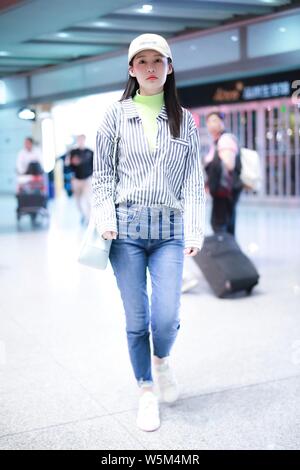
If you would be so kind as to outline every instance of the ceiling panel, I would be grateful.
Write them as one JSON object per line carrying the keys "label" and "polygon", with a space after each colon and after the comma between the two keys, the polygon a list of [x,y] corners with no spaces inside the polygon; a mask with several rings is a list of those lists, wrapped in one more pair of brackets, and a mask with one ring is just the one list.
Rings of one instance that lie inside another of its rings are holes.
{"label": "ceiling panel", "polygon": [[[155,4],[153,9],[148,15],[151,19],[151,16],[166,18],[180,18],[184,20],[187,19],[207,19],[214,20],[212,19],[222,20],[231,18],[231,13],[226,11],[225,9],[221,11],[213,8],[207,10],[196,4],[196,2],[189,2],[189,6],[187,8],[184,1],[179,4],[175,3],[176,4],[165,4],[163,3],[159,4]],[[140,4],[136,4],[128,8],[121,9],[116,12],[125,16],[128,14],[133,14],[137,15],[141,14]]]}
{"label": "ceiling panel", "polygon": [[36,44],[26,43],[19,46],[13,46],[9,48],[11,53],[10,57],[25,57],[41,59],[45,59],[49,58],[50,60],[57,59],[63,59],[65,60],[72,59],[77,56],[96,55],[110,51],[115,49],[110,47],[94,46],[86,46],[83,44],[73,45],[64,43],[59,45],[59,47],[55,44],[44,44],[40,43]]}
{"label": "ceiling panel", "polygon": [[169,19],[145,16],[139,21],[136,15],[127,15],[115,14],[113,15],[108,15],[95,21],[78,23],[76,26],[69,29],[72,31],[83,29],[95,29],[95,31],[120,30],[131,31],[135,33],[142,33],[146,31],[157,32],[173,32],[182,31],[186,28],[204,28],[217,26],[218,22],[215,20],[194,19],[184,20],[181,18],[175,18]]}
{"label": "ceiling panel", "polygon": [[34,43],[38,43],[43,41],[56,42],[60,44],[79,43],[84,44],[88,43],[97,44],[117,44],[126,45],[137,35],[133,32],[120,32],[113,30],[115,31],[109,32],[95,31],[97,32],[78,31],[74,32],[70,31],[62,33],[64,38],[62,38],[56,34],[40,36]]}
{"label": "ceiling panel", "polygon": [[23,70],[24,70],[24,65],[20,66],[16,66],[4,65],[0,63],[0,73],[4,73],[14,74]]}
{"label": "ceiling panel", "polygon": [[[38,59],[40,60],[35,60],[31,58],[24,58],[21,57],[17,58],[0,58],[0,65],[14,66],[14,67],[18,66],[22,66],[22,65],[27,67],[29,66],[33,67],[45,65],[50,62],[48,61],[50,60],[46,60]],[[51,63],[55,64],[56,63],[60,63],[59,61],[55,60],[51,61]]]}
{"label": "ceiling panel", "polygon": [[[281,53],[285,53],[298,50],[300,42],[300,13],[289,18],[275,19],[258,24],[250,25],[247,31],[249,44],[249,57],[256,57],[276,54]],[[264,40],[268,36],[268,41]]]}
{"label": "ceiling panel", "polygon": [[[299,4],[296,0],[184,0],[151,0],[139,3],[135,0],[67,0],[0,0],[0,59],[9,57],[0,69],[0,78],[15,72],[27,72],[38,67],[70,62],[80,58],[98,56],[127,48],[131,40],[137,35],[146,32],[156,32],[168,38],[177,37],[191,31],[201,31],[241,19],[268,14],[283,8]],[[143,3],[151,4],[152,10],[142,9]]]}
{"label": "ceiling panel", "polygon": [[14,7],[0,13],[0,45],[28,40],[40,35],[58,31],[80,21],[89,20],[110,13],[116,9],[132,4],[132,0],[112,0],[108,1],[96,0],[76,0],[76,8],[74,0],[27,0]]}
{"label": "ceiling panel", "polygon": [[[221,0],[206,0],[205,4],[206,3],[218,4],[221,3],[225,5],[233,4],[240,5],[253,5],[257,6],[266,5],[273,7],[287,4],[291,3],[287,0],[225,0],[219,1]],[[201,1],[203,0],[194,0],[199,2],[200,3],[205,3]]]}

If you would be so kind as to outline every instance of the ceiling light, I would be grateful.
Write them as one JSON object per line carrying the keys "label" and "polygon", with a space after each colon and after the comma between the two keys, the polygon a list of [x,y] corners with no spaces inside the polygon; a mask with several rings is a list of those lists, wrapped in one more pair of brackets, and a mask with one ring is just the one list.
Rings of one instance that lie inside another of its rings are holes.
{"label": "ceiling light", "polygon": [[285,27],[281,27],[280,26],[279,31],[282,33],[286,32],[286,28]]}
{"label": "ceiling light", "polygon": [[0,56],[7,56],[11,54],[7,51],[0,51]]}
{"label": "ceiling light", "polygon": [[153,7],[152,5],[148,4],[144,4],[142,7],[141,11],[144,13],[148,13],[152,11]]}
{"label": "ceiling light", "polygon": [[18,111],[18,117],[23,120],[35,120],[36,116],[35,110],[27,108],[23,108]]}
{"label": "ceiling light", "polygon": [[66,38],[70,36],[70,35],[69,33],[61,32],[59,33],[57,33],[57,37],[64,38]]}
{"label": "ceiling light", "polygon": [[106,22],[95,22],[94,25],[98,27],[109,27],[110,25],[110,23]]}
{"label": "ceiling light", "polygon": [[234,35],[233,36],[232,34],[231,39],[233,42],[237,42],[239,40],[238,36]]}
{"label": "ceiling light", "polygon": [[195,45],[190,45],[190,49],[194,51],[198,50],[197,49],[197,46]]}

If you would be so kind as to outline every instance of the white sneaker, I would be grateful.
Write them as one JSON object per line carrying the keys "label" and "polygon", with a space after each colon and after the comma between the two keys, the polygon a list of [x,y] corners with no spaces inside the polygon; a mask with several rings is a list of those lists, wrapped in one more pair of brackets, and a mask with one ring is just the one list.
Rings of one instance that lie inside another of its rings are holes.
{"label": "white sneaker", "polygon": [[179,396],[178,385],[171,368],[170,367],[166,358],[162,364],[154,366],[155,376],[159,391],[159,396],[161,401],[169,403],[173,403],[177,400]]}
{"label": "white sneaker", "polygon": [[155,394],[151,391],[147,391],[142,394],[139,400],[139,407],[137,417],[137,425],[141,430],[150,432],[156,430],[160,427],[160,423],[159,410],[158,400]]}
{"label": "white sneaker", "polygon": [[181,291],[182,294],[187,292],[197,286],[199,282],[199,280],[195,278],[183,278],[182,284]]}

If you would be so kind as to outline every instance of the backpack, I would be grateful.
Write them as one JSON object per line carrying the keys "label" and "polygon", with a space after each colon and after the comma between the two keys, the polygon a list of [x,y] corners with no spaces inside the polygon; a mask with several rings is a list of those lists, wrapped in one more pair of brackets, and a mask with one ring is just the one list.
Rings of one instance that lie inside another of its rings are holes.
{"label": "backpack", "polygon": [[241,148],[240,152],[241,164],[241,173],[240,177],[242,182],[244,186],[251,189],[256,192],[260,189],[262,177],[261,172],[261,166],[259,154],[254,150],[246,148]]}

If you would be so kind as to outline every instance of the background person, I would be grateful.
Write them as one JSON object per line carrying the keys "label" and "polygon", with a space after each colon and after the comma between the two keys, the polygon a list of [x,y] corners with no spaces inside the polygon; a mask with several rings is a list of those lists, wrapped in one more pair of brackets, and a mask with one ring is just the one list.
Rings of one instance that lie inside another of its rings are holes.
{"label": "background person", "polygon": [[241,171],[241,164],[239,154],[239,146],[236,138],[232,133],[226,132],[225,127],[223,114],[218,112],[211,112],[206,119],[207,128],[213,140],[213,142],[208,153],[204,159],[204,164],[207,175],[207,189],[210,193],[212,198],[212,206],[211,223],[214,233],[225,232],[235,235],[236,213],[236,208],[243,186],[239,178]]}
{"label": "background person", "polygon": [[27,171],[30,163],[38,162],[43,169],[43,161],[41,152],[34,144],[34,140],[30,137],[26,137],[24,141],[24,145],[23,149],[19,151],[17,158],[16,167],[17,173],[20,175],[24,175]]}
{"label": "background person", "polygon": [[92,190],[93,157],[93,151],[85,146],[86,136],[82,134],[77,137],[77,147],[71,150],[69,160],[70,168],[73,173],[71,181],[72,192],[74,195],[81,217],[81,224],[87,224],[90,218]]}

